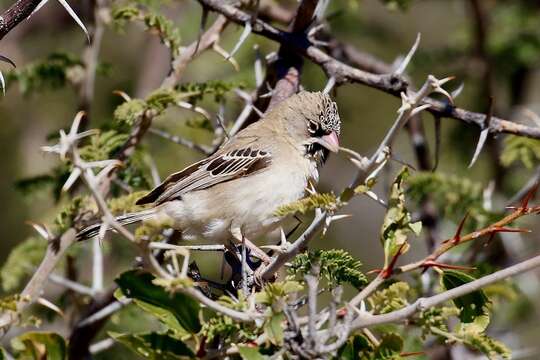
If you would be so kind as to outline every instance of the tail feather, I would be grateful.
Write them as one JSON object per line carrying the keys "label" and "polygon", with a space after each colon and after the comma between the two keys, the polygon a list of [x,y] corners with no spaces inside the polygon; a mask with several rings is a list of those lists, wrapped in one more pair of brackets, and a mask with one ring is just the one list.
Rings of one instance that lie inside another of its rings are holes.
{"label": "tail feather", "polygon": [[[152,218],[155,214],[155,210],[153,208],[148,210],[144,210],[139,212],[131,213],[119,216],[115,218],[117,222],[121,225],[127,225],[131,224]],[[80,241],[92,238],[98,234],[103,223],[97,223],[87,227],[79,232],[76,236],[77,240]],[[112,227],[108,226],[107,231],[112,229]]]}

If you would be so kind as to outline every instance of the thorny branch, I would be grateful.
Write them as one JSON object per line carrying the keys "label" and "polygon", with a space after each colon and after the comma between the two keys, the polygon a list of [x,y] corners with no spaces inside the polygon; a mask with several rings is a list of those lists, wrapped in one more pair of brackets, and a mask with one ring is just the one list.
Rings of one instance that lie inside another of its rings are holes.
{"label": "thorny branch", "polygon": [[[280,43],[285,43],[293,49],[314,63],[322,67],[329,78],[334,78],[337,85],[350,82],[363,84],[396,96],[407,89],[407,82],[403,77],[392,74],[379,75],[360,70],[337,60],[312,44],[306,38],[276,28],[258,18],[253,26],[253,32]],[[437,116],[453,118],[482,128],[486,115],[469,111],[432,98],[425,98],[424,103],[430,105],[429,111]],[[497,117],[493,117],[489,127],[492,134],[501,133],[506,133],[534,138],[540,138],[540,128],[531,127],[509,121]],[[250,15],[228,3],[217,0],[198,0],[201,4],[225,16],[230,20],[238,24],[242,25],[251,20]]]}
{"label": "thorny branch", "polygon": [[0,15],[0,40],[6,35],[15,27],[21,22],[31,15],[32,13],[37,7],[41,2],[41,0],[19,0]]}

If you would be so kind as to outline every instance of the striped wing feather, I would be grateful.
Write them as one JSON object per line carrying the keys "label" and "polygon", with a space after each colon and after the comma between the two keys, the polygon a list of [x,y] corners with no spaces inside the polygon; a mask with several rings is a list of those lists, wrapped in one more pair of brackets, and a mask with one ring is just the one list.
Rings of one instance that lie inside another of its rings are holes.
{"label": "striped wing feather", "polygon": [[240,149],[233,150],[223,154],[217,154],[194,164],[182,170],[169,176],[164,182],[155,188],[148,194],[137,201],[139,205],[151,203],[160,204],[169,201],[179,199],[186,193],[209,188],[220,183],[226,182],[237,178],[247,176],[257,172],[269,166],[271,159],[270,153],[265,151],[254,149],[249,147]]}

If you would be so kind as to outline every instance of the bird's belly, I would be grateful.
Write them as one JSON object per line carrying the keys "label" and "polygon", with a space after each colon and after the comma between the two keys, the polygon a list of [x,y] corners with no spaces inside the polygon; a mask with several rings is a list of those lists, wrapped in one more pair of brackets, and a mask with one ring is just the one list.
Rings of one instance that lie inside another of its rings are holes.
{"label": "bird's belly", "polygon": [[277,228],[284,218],[275,215],[276,210],[281,206],[294,202],[304,196],[309,176],[308,171],[274,172],[265,172],[217,185],[209,189],[185,194],[181,201],[175,201],[177,204],[166,209],[167,214],[174,219],[175,227],[182,230],[184,238],[189,239],[196,238],[212,242],[223,243],[231,239],[231,229],[238,228],[247,239],[254,240]]}

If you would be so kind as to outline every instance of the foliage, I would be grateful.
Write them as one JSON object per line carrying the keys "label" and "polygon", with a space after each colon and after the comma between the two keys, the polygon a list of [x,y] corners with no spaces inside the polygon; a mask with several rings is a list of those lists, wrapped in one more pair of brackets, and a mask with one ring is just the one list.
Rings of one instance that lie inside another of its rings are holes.
{"label": "foliage", "polygon": [[337,209],[338,204],[338,200],[333,193],[314,193],[302,199],[280,207],[276,210],[275,214],[278,216],[284,216],[292,214],[299,212],[303,214],[314,209],[318,208],[331,211]]}
{"label": "foliage", "polygon": [[339,350],[338,355],[335,359],[356,360],[398,360],[403,358],[400,355],[403,348],[403,339],[398,333],[388,332],[383,335],[379,343],[375,345],[370,342],[367,338],[361,335],[355,335],[349,339],[345,345]]}
{"label": "foliage", "polygon": [[11,251],[0,272],[0,275],[3,291],[12,291],[18,288],[28,276],[35,272],[35,270],[44,256],[47,246],[47,241],[42,238],[34,237],[29,237]]}
{"label": "foliage", "polygon": [[[182,252],[191,276],[172,276],[180,266],[178,261],[149,246],[150,241],[179,246],[175,232],[163,231],[173,225],[171,219],[146,221],[136,227],[134,248],[145,253],[134,261],[146,268],[122,272],[117,278],[116,300],[133,300],[109,320],[115,331],[100,331],[136,354],[148,359],[221,358],[228,349],[234,359],[322,358],[372,360],[404,359],[410,355],[410,344],[416,341],[427,348],[433,343],[462,344],[482,352],[490,358],[509,357],[511,352],[505,345],[487,335],[490,317],[501,303],[522,297],[510,283],[498,283],[412,315],[406,320],[350,332],[349,320],[360,320],[365,309],[375,316],[385,315],[411,305],[420,297],[443,292],[471,282],[475,278],[465,273],[435,266],[422,275],[402,276],[397,281],[390,270],[410,246],[410,237],[421,233],[422,223],[413,221],[412,209],[420,209],[427,199],[437,207],[439,220],[457,223],[468,213],[467,230],[491,224],[500,215],[484,208],[483,185],[461,176],[430,172],[413,172],[404,167],[390,185],[389,194],[380,194],[387,207],[379,234],[384,257],[372,272],[382,274],[386,280],[366,296],[356,310],[347,299],[341,299],[343,285],[348,284],[355,288],[354,294],[366,289],[368,268],[343,249],[296,248],[287,243],[283,246],[268,246],[273,255],[292,249],[296,255],[282,266],[288,276],[278,273],[271,282],[257,278],[267,264],[249,259],[247,268],[239,267],[242,273],[224,266],[220,280],[213,273],[209,279],[192,270],[189,259],[216,265],[213,258]],[[99,131],[78,140],[78,149],[83,160],[89,162],[118,158],[122,161],[105,196],[108,208],[115,215],[138,211],[146,207],[134,204],[150,186],[148,173],[146,143],[147,126],[159,126],[172,107],[203,106],[206,112],[184,121],[188,128],[207,130],[206,138],[219,132],[214,117],[215,107],[233,108],[230,99],[250,105],[236,90],[245,87],[243,79],[252,74],[250,57],[237,62],[250,65],[234,78],[219,73],[220,79],[209,79],[203,67],[183,76],[181,83],[148,91],[143,98],[130,98],[126,94],[137,93],[135,78],[91,90],[97,95],[120,87],[124,102],[117,106],[115,101],[95,102],[80,95],[77,106],[91,111],[92,119],[81,127],[80,132],[100,124]],[[538,15],[526,1],[491,4],[488,25],[498,30],[487,35],[481,56],[482,67],[493,74],[492,85],[505,85],[511,98],[520,74],[530,75],[540,58]],[[67,88],[72,92],[85,93],[89,72],[95,64],[100,75],[109,68],[92,55],[99,55],[98,42],[93,37],[82,54],[56,53],[12,71],[7,79],[18,83],[22,94],[34,94],[45,90]],[[126,31],[128,23],[134,23],[159,39],[170,55],[170,69],[184,49],[181,39],[181,23],[169,16],[166,0],[121,0],[95,8],[90,29],[95,28],[98,20]],[[69,229],[92,224],[103,215],[84,186],[73,186],[68,193],[60,190],[73,169],[71,160],[67,159],[47,172],[18,181],[16,187],[25,194],[52,187],[55,192],[55,218],[51,231],[56,238]],[[94,271],[91,291],[83,267],[92,261],[95,271],[99,266],[97,242],[76,244],[73,248],[83,249],[85,256],[69,253],[68,260],[56,264],[56,271],[64,270],[67,280],[81,282],[85,290],[80,293],[71,288],[60,295],[44,293],[54,303],[67,308],[68,319],[84,318],[102,298],[103,292],[88,296],[100,284]],[[4,291],[16,291],[37,268],[49,244],[43,239],[31,237],[13,248],[1,270],[0,277]],[[332,215],[356,196],[379,193],[374,187],[380,176],[375,176],[364,183],[336,194],[332,192],[315,193],[277,209],[275,216],[284,216],[321,209]],[[9,351],[17,359],[66,359],[68,342],[58,333],[25,331],[13,339]],[[521,163],[528,168],[539,165],[540,141],[516,136],[507,136],[500,161],[505,166]],[[469,37],[455,40],[456,34],[446,34],[445,49],[423,51],[446,70],[449,60],[469,65],[470,48],[476,48]],[[258,1],[228,3],[255,16],[245,21],[244,28],[260,34],[260,22],[273,15],[266,9],[258,19]],[[361,8],[361,3],[350,1],[348,5],[337,2],[330,5],[338,10],[332,14],[317,14],[337,28],[353,18],[356,32],[359,21],[355,14],[343,14],[342,7]],[[262,87],[245,90],[253,99],[252,114],[265,111],[268,94],[262,96],[259,90],[271,90],[275,73],[269,67]],[[25,326],[16,306],[30,298],[15,294],[0,299],[0,312],[17,315],[18,325]],[[105,270],[116,271],[134,263],[133,258],[113,248]],[[314,273],[322,280],[315,300],[307,294],[306,276]],[[413,7],[413,0],[380,0],[388,9],[405,11]],[[296,347],[306,344],[321,349],[326,343],[336,340],[334,349],[324,354],[297,351]],[[330,57],[338,54],[349,61],[348,43],[331,42]],[[172,269],[171,276],[160,277],[147,271],[149,253],[160,263],[154,267],[156,275]],[[192,41],[207,29],[206,16],[207,7],[203,7],[199,33],[187,32]],[[238,261],[227,242],[223,255],[232,269]],[[118,322],[123,311],[136,313],[138,324]],[[223,307],[253,318],[244,322],[226,315]],[[312,30],[309,42],[333,39],[330,34],[321,35]],[[486,269],[480,262],[474,276],[492,273],[494,268]],[[459,135],[460,146],[474,136],[468,131]],[[339,73],[334,86],[342,85],[347,76]],[[156,161],[161,168],[170,157],[156,157]],[[231,22],[219,41],[228,39]],[[266,56],[265,65],[274,63],[273,56]],[[268,44],[262,42],[259,50],[268,51]],[[7,353],[0,348],[0,359],[7,358]],[[415,79],[416,73],[409,68],[406,73]],[[218,146],[220,139],[216,136],[211,144]],[[295,40],[282,33],[279,38]],[[216,39],[211,49],[218,51]],[[315,319],[306,316],[317,311]],[[310,331],[321,332],[312,338]],[[398,78],[393,75],[386,80],[393,81]],[[324,66],[329,73],[337,70]],[[106,280],[117,274],[106,274]]]}
{"label": "foliage", "polygon": [[149,273],[136,270],[132,270],[124,273],[117,278],[116,282],[125,296],[143,301],[150,304],[166,309],[173,314],[183,328],[192,333],[197,332],[202,328],[198,316],[200,308],[199,303],[192,298],[184,294],[178,292],[170,293],[164,288],[155,284],[155,277]]}
{"label": "foliage", "polygon": [[[482,290],[478,290],[454,299],[453,301],[455,305],[460,311],[460,318],[462,322],[469,323],[479,316],[485,315],[486,311],[485,307],[488,305],[488,299]],[[465,284],[475,279],[471,276],[462,272],[451,270],[446,270],[441,277],[441,282],[444,289],[448,290]]]}
{"label": "foliage", "polygon": [[368,298],[368,302],[372,310],[376,313],[382,314],[401,309],[402,308],[408,305],[407,297],[408,297],[411,291],[410,286],[404,282],[397,282],[392,284],[384,290],[379,290]]}
{"label": "foliage", "polygon": [[388,202],[388,209],[383,221],[381,232],[381,240],[383,244],[385,257],[384,266],[387,269],[393,257],[403,254],[408,250],[409,245],[407,241],[408,234],[412,233],[419,235],[422,226],[421,222],[412,223],[411,219],[411,215],[405,206],[405,196],[403,184],[409,175],[408,168],[404,167],[397,176],[392,185],[390,196]]}
{"label": "foliage", "polygon": [[348,283],[359,289],[363,287],[367,282],[367,278],[361,271],[362,265],[360,261],[355,259],[345,251],[340,249],[333,249],[331,250],[311,250],[295,257],[289,269],[289,273],[291,277],[302,277],[310,272],[313,264],[317,263],[320,268],[320,276],[326,279],[330,287],[335,287],[344,283]]}
{"label": "foliage", "polygon": [[[221,314],[212,314],[210,318],[202,325],[201,335],[205,337],[208,342],[219,340],[225,343],[234,343],[252,341],[256,339],[257,335],[253,326],[247,323],[240,322],[236,321],[229,317]],[[218,300],[219,303],[231,309],[243,311],[247,310],[249,306],[242,295],[240,293],[237,301],[227,296],[221,296]]]}
{"label": "foliage", "polygon": [[530,169],[537,165],[540,160],[540,141],[536,139],[525,138],[525,137],[509,136],[505,138],[503,151],[501,155],[501,161],[504,166],[509,166],[517,162],[521,162],[526,168]]}
{"label": "foliage", "polygon": [[8,77],[8,81],[15,80],[18,82],[21,93],[26,94],[47,89],[58,89],[64,87],[68,82],[77,83],[84,74],[84,70],[82,62],[76,55],[67,53],[52,53],[41,62],[37,62],[30,64],[23,68],[13,70]]}
{"label": "foliage", "polygon": [[11,340],[12,347],[15,351],[15,359],[38,359],[61,360],[65,359],[67,354],[67,348],[66,343],[62,336],[55,333],[45,332],[27,332]]}
{"label": "foliage", "polygon": [[143,9],[132,4],[122,6],[118,6],[113,10],[112,15],[118,29],[123,28],[128,21],[133,21],[137,20],[142,22],[150,33],[153,33],[158,35],[164,45],[170,49],[173,56],[179,55],[181,40],[179,28],[175,27],[173,22],[162,15],[149,8]]}
{"label": "foliage", "polygon": [[169,360],[184,359],[188,357],[192,358],[194,355],[190,348],[185,343],[166,334],[162,334],[154,332],[138,334],[127,334],[109,333],[110,336],[127,347],[134,352],[148,359],[157,360]]}
{"label": "foliage", "polygon": [[105,131],[90,137],[88,144],[84,146],[80,147],[80,154],[83,159],[88,162],[93,161],[105,160],[111,158],[114,153],[121,148],[127,139],[129,135],[120,133],[114,130],[108,130],[110,131]]}
{"label": "foliage", "polygon": [[485,209],[483,205],[483,188],[481,184],[459,176],[441,173],[425,172],[418,172],[409,178],[408,183],[407,195],[416,203],[421,203],[425,201],[429,198],[437,207],[442,217],[451,220],[458,224],[467,213],[468,218],[463,229],[467,231],[482,227],[493,221],[499,215]]}

